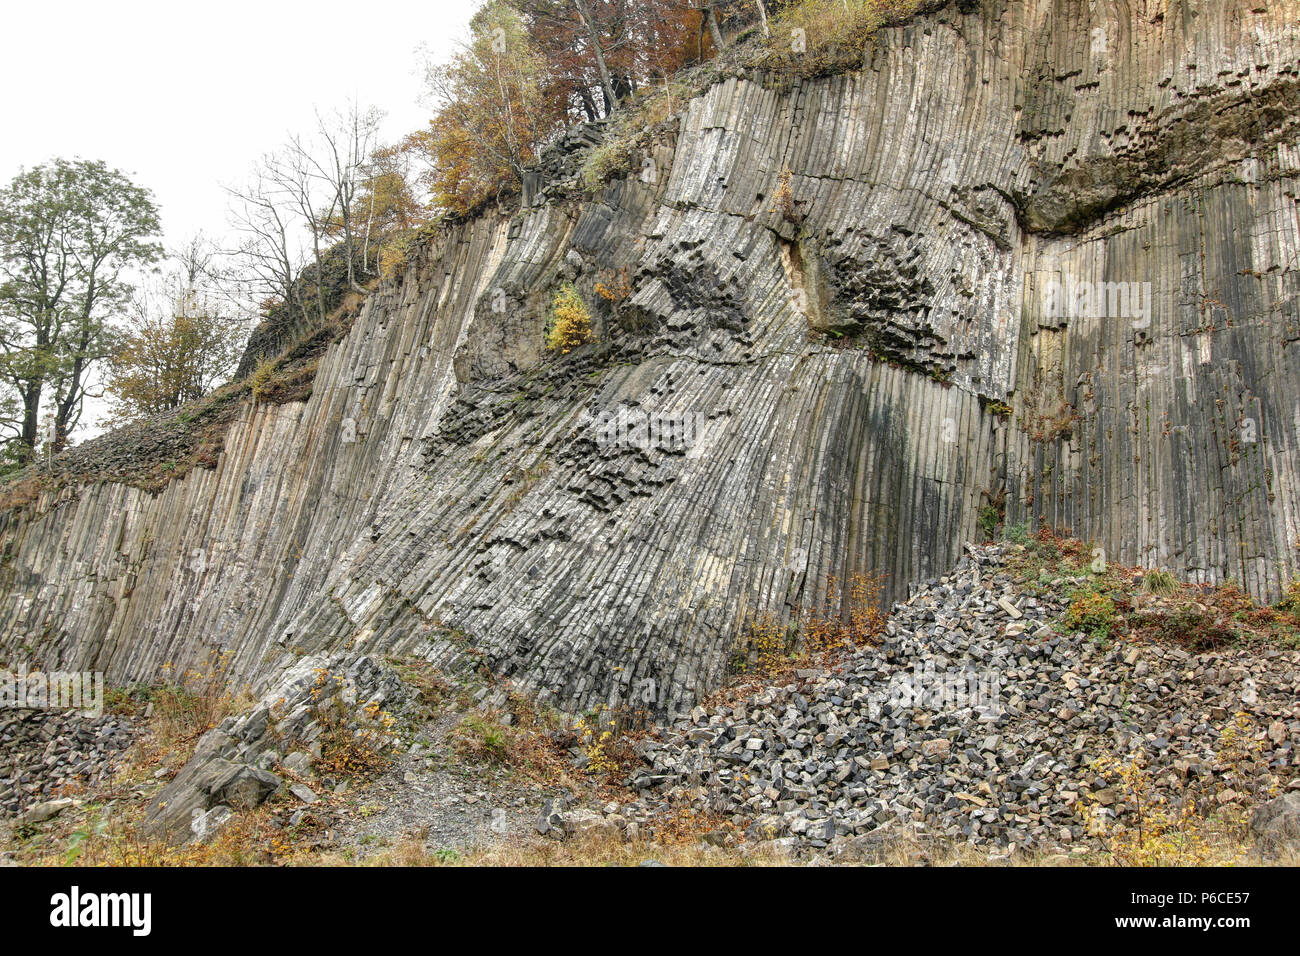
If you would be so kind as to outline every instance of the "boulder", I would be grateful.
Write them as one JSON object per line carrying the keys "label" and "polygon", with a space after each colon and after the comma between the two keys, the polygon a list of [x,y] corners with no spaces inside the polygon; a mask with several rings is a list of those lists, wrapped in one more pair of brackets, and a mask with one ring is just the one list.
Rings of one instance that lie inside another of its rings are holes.
{"label": "boulder", "polygon": [[1257,846],[1266,854],[1273,855],[1286,850],[1300,850],[1300,792],[1288,792],[1257,807],[1250,818],[1250,830],[1256,841]]}

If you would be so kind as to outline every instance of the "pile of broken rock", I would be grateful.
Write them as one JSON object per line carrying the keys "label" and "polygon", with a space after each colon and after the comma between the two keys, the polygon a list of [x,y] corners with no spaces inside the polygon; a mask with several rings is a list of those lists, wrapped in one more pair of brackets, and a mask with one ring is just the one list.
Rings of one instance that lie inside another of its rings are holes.
{"label": "pile of broken rock", "polygon": [[20,823],[41,822],[74,802],[73,794],[90,788],[109,777],[134,739],[137,730],[131,717],[112,714],[91,718],[76,711],[62,712],[30,709],[0,711],[0,816],[16,816]]}
{"label": "pile of broken rock", "polygon": [[971,547],[951,574],[920,586],[906,603],[895,605],[880,641],[847,654],[828,668],[800,672],[788,684],[761,688],[739,702],[697,708],[644,749],[645,764],[630,780],[640,799],[617,809],[620,819],[652,820],[670,806],[688,805],[724,815],[753,841],[775,840],[792,852],[870,859],[897,838],[946,840],[986,847],[1068,852],[1097,842],[1097,820],[1122,823],[1127,808],[1112,779],[1097,770],[1100,757],[1140,758],[1159,793],[1175,801],[1192,786],[1227,800],[1235,798],[1220,758],[1223,729],[1243,711],[1248,717],[1259,770],[1283,796],[1256,811],[1256,831],[1271,846],[1287,838],[1300,817],[1300,651],[1255,646],[1194,655],[1174,645],[1132,641],[1101,644],[1083,634],[1064,632],[1056,625],[1078,580],[1060,580],[1056,590],[1026,587],[1006,566],[1007,545]]}

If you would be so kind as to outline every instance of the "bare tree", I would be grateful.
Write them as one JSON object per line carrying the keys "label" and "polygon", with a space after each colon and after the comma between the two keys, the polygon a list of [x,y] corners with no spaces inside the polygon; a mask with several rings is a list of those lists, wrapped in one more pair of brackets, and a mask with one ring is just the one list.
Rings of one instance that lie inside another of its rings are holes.
{"label": "bare tree", "polygon": [[375,108],[361,109],[354,100],[346,109],[326,116],[317,113],[318,141],[315,148],[308,148],[300,138],[293,141],[294,148],[300,152],[302,163],[330,195],[334,215],[325,219],[327,229],[337,227],[343,238],[346,257],[348,286],[355,292],[365,292],[356,281],[355,203],[363,176],[363,171],[371,158],[383,113]]}
{"label": "bare tree", "polygon": [[233,254],[240,264],[239,277],[259,299],[278,299],[293,311],[299,311],[306,320],[308,313],[297,281],[304,265],[303,257],[293,237],[300,225],[265,160],[255,168],[249,184],[239,189],[226,187],[232,198],[231,221],[243,240]]}
{"label": "bare tree", "polygon": [[231,216],[245,239],[239,251],[246,269],[271,294],[307,315],[302,289],[302,259],[296,237],[300,229],[306,232],[315,269],[315,302],[318,321],[326,321],[326,278],[324,272],[325,247],[330,240],[341,237],[348,287],[357,292],[365,292],[357,281],[358,217],[366,216],[358,201],[383,114],[375,109],[360,109],[354,102],[347,109],[326,115],[317,111],[315,131],[309,136],[293,135],[282,148],[263,157],[255,168],[250,186],[228,190],[236,201]]}
{"label": "bare tree", "polygon": [[315,270],[315,295],[319,321],[324,324],[326,317],[323,265],[324,243],[336,212],[337,196],[333,191],[322,189],[323,181],[316,173],[310,143],[295,135],[279,152],[271,154],[264,160],[265,169],[277,198],[289,208],[306,228],[311,241],[311,247]]}

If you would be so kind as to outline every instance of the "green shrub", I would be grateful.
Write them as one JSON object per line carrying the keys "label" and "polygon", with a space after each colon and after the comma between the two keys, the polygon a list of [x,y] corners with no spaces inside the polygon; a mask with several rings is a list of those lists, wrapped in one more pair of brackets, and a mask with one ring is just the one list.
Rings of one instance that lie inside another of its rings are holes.
{"label": "green shrub", "polygon": [[1170,572],[1160,569],[1148,571],[1143,580],[1143,588],[1149,593],[1160,595],[1169,595],[1175,593],[1179,588],[1179,582]]}
{"label": "green shrub", "polygon": [[477,763],[500,764],[506,762],[510,755],[510,731],[492,714],[469,713],[452,733],[453,748],[457,755],[463,759]]}
{"label": "green shrub", "polygon": [[1017,524],[1005,527],[1003,534],[1004,540],[1024,546],[1028,545],[1032,539],[1032,536],[1027,523],[1022,522]]}
{"label": "green shrub", "polygon": [[591,194],[600,190],[610,178],[630,171],[632,166],[630,144],[624,140],[611,138],[590,151],[582,168],[581,177],[584,188]]}
{"label": "green shrub", "polygon": [[1109,596],[1095,591],[1082,591],[1075,594],[1064,618],[1064,624],[1070,631],[1082,631],[1096,640],[1104,641],[1109,639],[1118,620],[1115,604]]}
{"label": "green shrub", "polygon": [[1002,520],[1002,514],[994,504],[985,504],[979,509],[978,526],[985,538],[991,540],[995,537],[997,529]]}

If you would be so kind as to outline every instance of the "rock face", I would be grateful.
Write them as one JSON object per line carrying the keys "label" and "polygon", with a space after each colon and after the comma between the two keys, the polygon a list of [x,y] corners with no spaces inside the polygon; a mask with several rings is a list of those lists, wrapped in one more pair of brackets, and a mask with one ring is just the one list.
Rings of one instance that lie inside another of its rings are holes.
{"label": "rock face", "polygon": [[1276,853],[1283,850],[1294,850],[1300,847],[1300,791],[1284,794],[1257,808],[1251,817],[1250,828],[1261,848],[1267,853]]}
{"label": "rock face", "polygon": [[[113,483],[79,488],[3,517],[0,657],[107,670],[111,680],[146,678],[225,649],[237,677],[268,681],[301,655],[351,650],[479,660],[567,707],[603,700],[679,711],[720,680],[734,632],[754,612],[795,615],[857,569],[888,571],[892,598],[951,565],[985,519],[1066,525],[1120,562],[1165,566],[1206,582],[1232,578],[1269,597],[1295,576],[1300,525],[1300,143],[1300,2],[1293,0],[1148,0],[1135,4],[1065,0],[990,0],[949,6],[883,33],[858,72],[809,80],[763,74],[723,79],[684,106],[676,132],[592,197],[575,180],[586,134],[570,136],[530,180],[522,208],[447,227],[415,256],[404,277],[373,294],[348,335],[323,358],[308,402],[244,408],[217,463],[151,494]],[[567,280],[587,299],[599,342],[562,357],[543,350],[549,301]]]}

